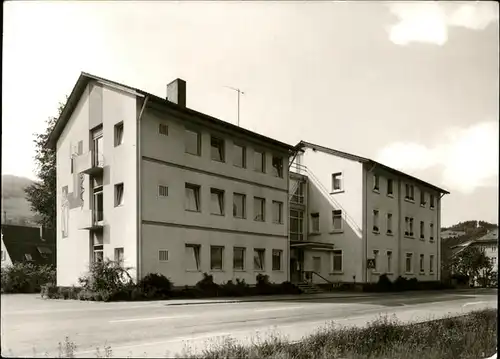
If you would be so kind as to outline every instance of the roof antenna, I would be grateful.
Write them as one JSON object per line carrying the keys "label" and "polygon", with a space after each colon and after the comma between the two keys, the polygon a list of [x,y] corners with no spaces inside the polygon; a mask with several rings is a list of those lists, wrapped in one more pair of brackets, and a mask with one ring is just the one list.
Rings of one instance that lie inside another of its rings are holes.
{"label": "roof antenna", "polygon": [[245,94],[244,92],[237,88],[232,87],[228,86],[223,86],[225,87],[233,90],[237,92],[238,94],[238,115],[237,120],[238,128],[240,125],[240,94]]}

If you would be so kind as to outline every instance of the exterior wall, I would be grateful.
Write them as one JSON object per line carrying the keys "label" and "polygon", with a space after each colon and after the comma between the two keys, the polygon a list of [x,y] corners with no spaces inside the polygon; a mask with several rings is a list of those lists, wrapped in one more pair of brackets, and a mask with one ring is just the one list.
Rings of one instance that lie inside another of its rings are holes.
{"label": "exterior wall", "polygon": [[[12,265],[12,261],[8,252],[2,238],[1,243],[1,250],[3,254],[4,257],[1,258],[1,268]],[[2,236],[3,238],[3,235]]]}
{"label": "exterior wall", "polygon": [[[153,271],[159,271],[172,279],[175,285],[192,285],[202,278],[202,272],[214,274],[214,280],[220,282],[242,277],[249,283],[254,283],[257,272],[253,271],[253,248],[265,248],[267,261],[264,273],[269,275],[271,281],[282,282],[288,279],[288,238],[287,233],[288,209],[287,205],[288,175],[287,170],[288,156],[286,152],[276,152],[264,145],[258,145],[250,139],[242,138],[237,135],[180,120],[167,112],[161,114],[151,108],[147,108],[141,121],[141,215],[143,223],[141,237],[141,276]],[[201,268],[199,273],[187,273],[183,262],[185,244],[201,244]],[[201,157],[185,153],[184,140],[185,124],[201,133]],[[185,211],[185,183],[200,185],[200,212]],[[225,270],[217,272],[210,272],[210,245],[225,245]],[[251,265],[246,272],[234,272],[232,262],[232,246],[241,246],[247,248],[247,264]],[[225,140],[225,163],[211,160],[210,134]],[[223,190],[225,207],[223,216],[210,214],[211,188]],[[246,219],[234,218],[232,212],[233,192],[246,194]],[[243,169],[233,166],[233,140],[247,147],[247,168]],[[253,221],[253,196],[266,198],[265,222]],[[259,173],[253,170],[253,156],[254,148],[266,150],[266,173]],[[274,177],[271,173],[273,153],[284,157],[283,178]],[[282,272],[272,272],[271,265],[272,249],[283,249]],[[283,202],[282,224],[272,223],[272,200]],[[169,263],[159,262],[159,249],[169,250]],[[158,197],[159,184],[168,186],[168,197]],[[168,125],[168,136],[160,135],[158,130],[160,122]]]}
{"label": "exterior wall", "polygon": [[[366,248],[367,258],[374,258],[373,251],[378,249],[379,253],[377,267],[375,270],[367,269],[367,282],[377,282],[380,274],[385,273],[392,280],[396,279],[400,273],[398,267],[398,254],[401,238],[399,235],[398,224],[400,220],[399,207],[399,198],[401,197],[398,184],[398,177],[385,171],[375,168],[370,172],[369,166],[364,166],[366,174]],[[373,230],[374,222],[373,210],[379,210],[379,215],[378,226],[379,230],[378,233]],[[393,179],[393,195],[392,197],[387,194],[387,178]],[[387,234],[387,213],[392,214],[392,234]],[[379,175],[379,192],[374,191],[374,174]],[[391,271],[389,271],[389,266],[387,252],[392,251]]]}
{"label": "exterior wall", "polygon": [[[298,162],[308,168],[301,173],[308,176],[307,211],[304,215],[304,220],[308,229],[308,241],[327,243],[333,243],[335,249],[342,250],[343,260],[341,272],[333,272],[333,259],[330,251],[306,250],[304,254],[304,267],[305,271],[314,270],[313,257],[321,257],[321,275],[332,282],[360,282],[362,277],[362,270],[359,264],[362,257],[362,190],[363,186],[362,175],[362,164],[307,148],[302,155],[298,156]],[[340,232],[333,231],[332,211],[336,209],[342,209],[343,213],[342,227],[344,229]],[[332,194],[332,173],[342,172],[343,192]],[[311,213],[319,213],[320,233],[311,233]],[[320,283],[325,282],[313,275],[313,281]]]}
{"label": "exterior wall", "polygon": [[[103,235],[104,257],[114,258],[114,247],[124,247],[125,265],[135,266],[135,248],[136,198],[135,183],[136,174],[135,155],[136,141],[135,96],[113,89],[99,85],[90,84],[81,98],[57,143],[57,284],[63,286],[76,285],[78,277],[87,271],[92,255],[92,237],[90,231],[78,228],[80,217],[87,211],[91,209],[92,193],[89,176],[77,173],[77,168],[71,173],[70,151],[75,152],[74,147],[82,141],[81,154],[87,154],[91,147],[90,130],[101,122],[94,114],[100,114],[102,118],[104,151],[103,196],[104,228]],[[120,208],[114,208],[114,184],[124,182],[124,205]],[[124,121],[124,144],[114,148],[114,124]],[[68,201],[64,201],[62,190],[63,186],[68,186]],[[63,237],[64,216],[67,222],[67,237]],[[69,208],[66,213],[63,206],[64,202]]]}
{"label": "exterior wall", "polygon": [[[440,280],[439,274],[441,261],[440,254],[440,232],[439,228],[440,222],[440,194],[436,191],[414,182],[407,178],[400,178],[400,195],[398,199],[401,209],[399,220],[400,226],[400,230],[399,234],[401,243],[401,249],[399,261],[400,265],[400,275],[409,278],[416,278],[420,281]],[[405,217],[414,217],[414,237],[405,236]],[[415,200],[413,202],[405,199],[405,183],[414,184],[414,196]],[[413,253],[413,272],[407,273],[405,269],[405,256],[407,252]],[[420,204],[420,190],[426,193],[426,204],[423,208]],[[433,273],[430,273],[429,262],[429,255],[434,255],[434,268]],[[419,266],[420,254],[424,254],[424,271],[420,273]],[[420,239],[420,221],[424,221],[425,235],[424,239]],[[434,223],[434,241],[430,241],[429,226],[430,223]],[[435,209],[430,209],[429,200],[429,194],[433,194],[435,199]]]}
{"label": "exterior wall", "polygon": [[492,262],[493,271],[498,272],[498,243],[495,244],[490,243],[483,245],[483,246],[485,254]]}

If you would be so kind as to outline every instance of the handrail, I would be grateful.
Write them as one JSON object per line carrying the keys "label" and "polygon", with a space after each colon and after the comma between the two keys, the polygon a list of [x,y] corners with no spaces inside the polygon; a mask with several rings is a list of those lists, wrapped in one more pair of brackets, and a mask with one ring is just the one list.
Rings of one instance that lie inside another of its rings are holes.
{"label": "handrail", "polygon": [[314,271],[304,271],[304,273],[309,273],[317,275],[319,277],[325,281],[329,284],[333,284],[331,285],[335,284],[329,280],[325,278],[321,275],[318,273]]}
{"label": "handrail", "polygon": [[340,204],[331,196],[329,191],[328,191],[317,177],[307,167],[307,166],[294,163],[290,168],[295,168],[299,170],[304,170],[307,174],[307,176],[311,178],[314,182],[326,196],[333,205],[342,210],[348,223],[352,226],[357,230],[359,235],[361,235],[362,231],[359,227],[354,220]]}

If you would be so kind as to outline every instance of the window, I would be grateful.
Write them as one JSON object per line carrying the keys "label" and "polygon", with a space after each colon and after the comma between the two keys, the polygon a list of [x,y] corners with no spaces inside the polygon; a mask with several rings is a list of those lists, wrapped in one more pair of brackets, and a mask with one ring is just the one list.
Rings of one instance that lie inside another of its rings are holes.
{"label": "window", "polygon": [[492,265],[496,265],[496,262],[497,258],[495,257],[491,257],[491,261]]}
{"label": "window", "polygon": [[340,173],[336,173],[332,174],[332,192],[337,192],[342,191],[343,186],[342,185],[342,173],[338,172]]}
{"label": "window", "polygon": [[218,189],[212,188],[211,191],[211,204],[210,202],[211,210],[211,214],[218,215],[224,215],[224,191]]}
{"label": "window", "polygon": [[124,259],[124,248],[122,247],[120,248],[115,248],[114,251],[114,261],[121,265],[123,265]]}
{"label": "window", "polygon": [[377,210],[373,210],[373,232],[378,233],[379,233],[379,211]]}
{"label": "window", "polygon": [[120,184],[116,184],[115,187],[115,207],[120,206],[122,206],[124,203],[124,184],[122,183]]}
{"label": "window", "polygon": [[265,266],[265,249],[254,249],[254,270],[260,270],[260,271],[264,270]]}
{"label": "window", "polygon": [[387,234],[392,234],[392,218],[394,216],[390,213],[388,213],[387,216]]}
{"label": "window", "polygon": [[303,240],[303,211],[295,210],[290,210],[290,239],[293,240]]}
{"label": "window", "polygon": [[405,236],[409,236],[409,217],[405,217]]}
{"label": "window", "polygon": [[246,197],[244,194],[240,194],[234,193],[233,196],[233,216],[236,218],[245,218],[246,216]]}
{"label": "window", "polygon": [[320,232],[319,217],[319,213],[311,213],[311,223],[312,233],[318,233]]}
{"label": "window", "polygon": [[273,223],[275,223],[279,224],[283,223],[283,218],[282,214],[283,210],[283,202],[275,201],[272,202],[273,208]]}
{"label": "window", "polygon": [[236,270],[244,270],[245,262],[245,248],[241,248],[235,247],[233,250],[233,268]]}
{"label": "window", "polygon": [[158,188],[158,195],[161,197],[167,197],[168,195],[168,187],[164,185],[159,185]]}
{"label": "window", "polygon": [[332,212],[332,220],[333,230],[336,231],[341,231],[343,227],[342,224],[342,210],[335,210],[333,211]]}
{"label": "window", "polygon": [[242,168],[246,168],[246,148],[242,146],[235,144],[234,145],[233,152],[234,150],[233,158],[233,162],[234,166],[240,167]]}
{"label": "window", "polygon": [[412,200],[413,202],[414,198],[414,186],[410,184],[406,184],[405,187],[406,191],[405,192],[405,199]]}
{"label": "window", "polygon": [[120,123],[115,125],[114,128],[114,146],[116,147],[122,144],[123,143],[124,135],[124,127],[123,122]]}
{"label": "window", "polygon": [[342,272],[343,270],[343,257],[342,250],[333,250],[332,253],[332,268],[333,272]]}
{"label": "window", "polygon": [[425,238],[425,226],[423,221],[420,221],[420,238],[423,239]]}
{"label": "window", "polygon": [[257,221],[265,221],[265,199],[256,197],[254,197],[254,220]]}
{"label": "window", "polygon": [[160,123],[158,129],[158,133],[161,135],[168,136],[168,126],[166,124]]}
{"label": "window", "polygon": [[379,190],[379,175],[375,174],[373,176],[373,190],[376,192],[380,191]]}
{"label": "window", "polygon": [[265,171],[265,153],[260,151],[257,151],[257,149],[254,153],[254,169],[255,171],[264,173]]}
{"label": "window", "polygon": [[424,254],[420,254],[420,271],[421,273],[425,272],[424,263]]}
{"label": "window", "polygon": [[387,195],[389,196],[393,196],[393,180],[391,179],[387,179]]}
{"label": "window", "polygon": [[387,251],[387,271],[388,273],[392,273],[392,251]]}
{"label": "window", "polygon": [[201,137],[199,132],[192,130],[186,129],[185,132],[185,152],[194,155],[200,156],[201,154]]}
{"label": "window", "polygon": [[272,161],[272,167],[273,175],[276,177],[283,178],[283,158],[278,156],[273,156]]}
{"label": "window", "polygon": [[431,193],[430,198],[430,207],[431,209],[435,208],[434,194],[433,196]]}
{"label": "window", "polygon": [[185,247],[185,256],[186,270],[191,271],[199,271],[200,269],[200,245],[186,244]]}
{"label": "window", "polygon": [[422,190],[420,190],[420,204],[421,206],[425,206],[426,203],[425,198],[425,192]]}
{"label": "window", "polygon": [[168,256],[168,250],[159,250],[159,260],[160,262],[164,262],[168,261],[169,257]]}
{"label": "window", "polygon": [[1,251],[1,260],[4,261],[6,260],[6,252],[2,250]]}
{"label": "window", "polygon": [[292,189],[293,194],[291,198],[291,202],[294,203],[303,204],[304,202],[304,192],[305,182],[304,182],[300,180],[293,180],[295,181],[294,183],[295,189],[296,190]]}
{"label": "window", "polygon": [[429,237],[431,242],[432,241],[434,240],[434,224],[432,223],[430,223],[430,232]]}
{"label": "window", "polygon": [[93,258],[93,262],[95,263],[102,262],[104,258],[103,253],[103,245],[94,245]]}
{"label": "window", "polygon": [[193,211],[200,212],[200,186],[189,184],[186,183],[185,188],[185,209],[189,211]]}
{"label": "window", "polygon": [[282,266],[282,250],[274,250],[273,248],[272,255],[272,270],[275,271],[280,271]]}
{"label": "window", "polygon": [[223,250],[224,248],[220,246],[211,246],[211,252],[210,256],[211,266],[211,270],[222,270],[223,268]]}
{"label": "window", "polygon": [[373,256],[375,264],[374,267],[374,272],[378,272],[379,270],[379,263],[378,259],[379,255],[379,250],[373,250]]}
{"label": "window", "polygon": [[412,238],[414,236],[413,229],[414,218],[411,218],[410,216],[409,221],[409,234]]}
{"label": "window", "polygon": [[25,259],[28,261],[32,261],[33,259],[31,254],[27,253],[25,255]]}
{"label": "window", "polygon": [[215,161],[224,162],[225,160],[225,151],[224,140],[213,136],[211,138],[211,159]]}
{"label": "window", "polygon": [[429,272],[432,273],[434,272],[434,255],[430,255],[429,258]]}
{"label": "window", "polygon": [[413,255],[412,253],[406,253],[405,270],[406,273],[412,273],[413,265],[412,263]]}

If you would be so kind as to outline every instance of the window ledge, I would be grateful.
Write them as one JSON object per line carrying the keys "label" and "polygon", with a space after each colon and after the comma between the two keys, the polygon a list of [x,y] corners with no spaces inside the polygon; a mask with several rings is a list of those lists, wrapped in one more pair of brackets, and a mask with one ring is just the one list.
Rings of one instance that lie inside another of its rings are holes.
{"label": "window ledge", "polygon": [[414,272],[405,272],[405,274],[410,275],[414,275]]}
{"label": "window ledge", "polygon": [[211,272],[225,272],[225,270],[223,269],[210,269]]}
{"label": "window ledge", "polygon": [[422,204],[421,202],[420,207],[425,208],[425,204]]}
{"label": "window ledge", "polygon": [[318,236],[322,234],[319,232],[312,232],[307,235],[309,236]]}
{"label": "window ledge", "polygon": [[373,233],[377,235],[381,234],[380,233],[380,231],[374,230],[372,230],[372,234]]}
{"label": "window ledge", "polygon": [[374,188],[371,190],[375,193],[380,194],[380,190],[378,188]]}
{"label": "window ledge", "polygon": [[258,222],[263,223],[266,221],[264,220],[258,220],[254,219],[254,222]]}
{"label": "window ledge", "polygon": [[415,239],[415,237],[407,235],[406,235],[403,237],[410,239]]}
{"label": "window ledge", "polygon": [[394,272],[390,271],[391,272],[387,272],[384,274],[390,275],[394,275]]}
{"label": "window ledge", "polygon": [[434,239],[430,239],[429,242],[433,243],[436,241]]}
{"label": "window ledge", "polygon": [[252,271],[257,272],[259,272],[262,273],[266,271],[263,269],[255,269]]}
{"label": "window ledge", "polygon": [[425,241],[425,236],[424,238],[420,237],[419,239],[422,241]]}
{"label": "window ledge", "polygon": [[278,224],[282,225],[285,223],[281,222],[274,222],[273,220],[273,224]]}
{"label": "window ledge", "polygon": [[225,160],[222,160],[211,158],[212,161],[221,163],[225,163]]}
{"label": "window ledge", "polygon": [[434,210],[436,208],[434,207],[428,207],[432,210]]}
{"label": "window ledge", "polygon": [[388,192],[387,197],[394,198],[394,195],[390,193],[389,194]]}
{"label": "window ledge", "polygon": [[200,273],[201,273],[201,270],[188,269],[184,270],[187,272]]}
{"label": "window ledge", "polygon": [[211,215],[215,216],[224,217],[225,215],[225,214],[211,213]]}
{"label": "window ledge", "polygon": [[244,220],[247,218],[245,217],[239,217],[233,216],[234,219]]}
{"label": "window ledge", "polygon": [[282,272],[283,274],[284,270],[280,269],[274,269],[271,271],[276,272]]}
{"label": "window ledge", "polygon": [[412,203],[413,203],[414,205],[415,201],[409,198],[408,198],[403,199],[407,202]]}
{"label": "window ledge", "polygon": [[394,236],[394,233],[390,232],[386,232],[386,235],[390,236]]}
{"label": "window ledge", "polygon": [[331,275],[343,275],[344,273],[344,271],[334,271],[329,273]]}
{"label": "window ledge", "polygon": [[124,204],[120,204],[118,205],[113,206],[116,208],[124,207]]}
{"label": "window ledge", "polygon": [[420,272],[419,275],[425,275],[425,272]]}
{"label": "window ledge", "polygon": [[333,230],[328,233],[330,234],[339,234],[344,232],[343,228],[342,230]]}
{"label": "window ledge", "polygon": [[186,212],[198,213],[202,213],[200,212],[202,211],[198,210],[185,209]]}
{"label": "window ledge", "polygon": [[332,191],[331,190],[330,195],[343,193],[346,191],[342,189],[343,190],[338,190]]}
{"label": "window ledge", "polygon": [[246,272],[246,270],[244,269],[233,269],[234,272]]}

